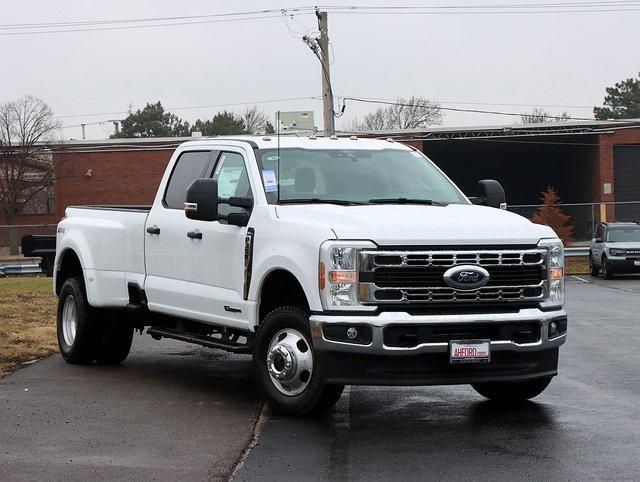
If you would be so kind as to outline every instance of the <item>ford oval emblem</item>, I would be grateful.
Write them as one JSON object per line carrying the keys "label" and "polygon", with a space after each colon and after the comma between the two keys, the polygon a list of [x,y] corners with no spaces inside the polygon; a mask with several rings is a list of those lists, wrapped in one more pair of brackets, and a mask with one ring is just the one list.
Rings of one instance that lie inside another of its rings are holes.
{"label": "ford oval emblem", "polygon": [[472,290],[477,289],[483,286],[489,281],[490,275],[488,271],[480,266],[468,265],[459,265],[449,269],[444,273],[443,277],[446,284],[453,288],[461,290]]}

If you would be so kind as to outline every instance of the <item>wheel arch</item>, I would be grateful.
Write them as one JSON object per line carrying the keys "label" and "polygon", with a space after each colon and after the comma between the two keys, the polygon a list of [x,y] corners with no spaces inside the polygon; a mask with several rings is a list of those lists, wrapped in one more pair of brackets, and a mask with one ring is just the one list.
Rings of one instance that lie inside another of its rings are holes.
{"label": "wheel arch", "polygon": [[73,248],[67,248],[60,252],[55,275],[55,294],[58,296],[65,281],[71,277],[80,276],[84,281],[83,266],[79,256]]}
{"label": "wheel arch", "polygon": [[279,307],[286,306],[293,306],[301,309],[307,313],[310,309],[310,305],[302,284],[298,278],[288,270],[281,268],[276,268],[266,273],[258,289],[258,301],[257,306],[258,312],[257,323],[259,324],[267,314]]}

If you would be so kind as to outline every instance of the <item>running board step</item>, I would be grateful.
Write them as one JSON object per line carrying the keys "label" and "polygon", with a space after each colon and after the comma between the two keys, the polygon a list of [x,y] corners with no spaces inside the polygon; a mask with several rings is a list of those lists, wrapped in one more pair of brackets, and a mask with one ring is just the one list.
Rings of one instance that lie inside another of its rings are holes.
{"label": "running board step", "polygon": [[155,327],[151,326],[147,331],[148,334],[157,339],[163,338],[169,338],[196,344],[212,348],[228,351],[233,353],[248,354],[252,353],[252,346],[248,344],[226,343],[223,341],[200,335],[191,333],[174,330],[169,328]]}

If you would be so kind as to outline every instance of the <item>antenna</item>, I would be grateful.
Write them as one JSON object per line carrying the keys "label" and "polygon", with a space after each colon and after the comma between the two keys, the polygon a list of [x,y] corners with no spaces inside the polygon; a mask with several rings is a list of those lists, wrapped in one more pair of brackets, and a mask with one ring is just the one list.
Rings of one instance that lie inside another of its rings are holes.
{"label": "antenna", "polygon": [[277,198],[277,204],[281,203],[280,202],[280,188],[279,184],[280,174],[280,110],[277,111],[277,169],[276,182],[277,192],[276,190]]}

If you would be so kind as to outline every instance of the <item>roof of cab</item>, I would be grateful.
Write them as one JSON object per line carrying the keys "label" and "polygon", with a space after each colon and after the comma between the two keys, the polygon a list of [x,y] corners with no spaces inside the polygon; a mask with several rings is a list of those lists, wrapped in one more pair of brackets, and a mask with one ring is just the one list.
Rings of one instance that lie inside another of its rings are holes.
{"label": "roof of cab", "polygon": [[260,149],[277,148],[279,144],[280,148],[333,149],[367,149],[372,150],[391,149],[389,148],[410,150],[411,147],[393,140],[386,140],[350,137],[352,138],[336,137],[330,137],[332,138],[308,136],[310,137],[284,136],[280,136],[279,141],[277,135],[257,136],[251,136],[245,135],[239,136],[205,137],[189,141],[181,145],[184,147],[198,147],[216,145],[227,143],[248,143],[255,149]]}

